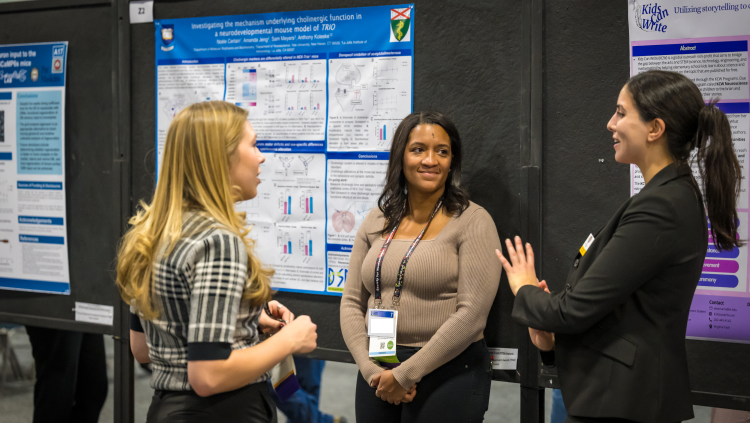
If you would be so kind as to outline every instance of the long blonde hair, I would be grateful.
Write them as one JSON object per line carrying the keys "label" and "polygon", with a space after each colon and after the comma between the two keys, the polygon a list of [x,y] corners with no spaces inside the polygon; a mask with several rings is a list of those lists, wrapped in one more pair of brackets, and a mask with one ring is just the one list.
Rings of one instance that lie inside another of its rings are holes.
{"label": "long blonde hair", "polygon": [[244,213],[235,212],[234,204],[238,199],[238,188],[230,186],[229,173],[230,163],[244,134],[247,111],[232,104],[221,101],[194,103],[176,115],[168,130],[159,177],[153,200],[149,206],[141,200],[139,211],[129,221],[131,227],[124,236],[118,251],[117,276],[116,282],[123,300],[130,304],[135,303],[136,309],[145,320],[158,317],[159,311],[153,298],[153,267],[160,253],[169,254],[182,236],[183,211],[192,210],[215,219],[218,226],[239,236],[245,244],[248,260],[248,277],[242,297],[253,307],[267,302],[271,298],[270,279],[274,270],[264,268],[254,253],[254,241],[248,237],[249,229],[245,227]]}

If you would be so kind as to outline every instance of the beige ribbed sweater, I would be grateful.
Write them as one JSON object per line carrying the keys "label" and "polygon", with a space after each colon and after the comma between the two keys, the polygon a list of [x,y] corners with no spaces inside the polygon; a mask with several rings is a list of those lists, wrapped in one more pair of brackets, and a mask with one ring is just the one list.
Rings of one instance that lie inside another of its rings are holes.
{"label": "beige ribbed sweater", "polygon": [[[423,377],[454,358],[474,342],[482,339],[487,317],[496,294],[502,268],[495,254],[501,244],[493,221],[488,212],[474,203],[458,217],[454,216],[435,238],[421,241],[408,261],[398,312],[397,345],[423,347],[414,356],[393,370],[393,375],[402,387],[409,389]],[[349,263],[349,271],[340,309],[340,320],[343,337],[363,376],[368,382],[383,369],[373,360],[369,359],[366,315],[368,308],[374,308],[374,273],[376,260],[384,241],[383,237],[373,233],[384,228],[384,217],[381,211],[373,208],[359,228]],[[393,239],[382,264],[382,298],[384,308],[390,308],[399,265],[414,239]]]}

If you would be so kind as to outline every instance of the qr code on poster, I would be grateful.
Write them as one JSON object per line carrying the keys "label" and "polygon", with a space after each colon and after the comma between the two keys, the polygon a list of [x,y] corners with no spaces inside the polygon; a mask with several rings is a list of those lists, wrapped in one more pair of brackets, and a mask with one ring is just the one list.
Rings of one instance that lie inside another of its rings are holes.
{"label": "qr code on poster", "polygon": [[385,344],[385,342],[381,342],[380,345],[380,349],[382,349],[380,350],[385,349],[386,342]]}

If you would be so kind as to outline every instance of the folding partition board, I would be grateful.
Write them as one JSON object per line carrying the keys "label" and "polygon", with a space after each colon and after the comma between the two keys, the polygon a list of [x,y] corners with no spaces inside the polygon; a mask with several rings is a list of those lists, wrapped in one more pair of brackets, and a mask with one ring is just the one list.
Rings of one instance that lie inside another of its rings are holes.
{"label": "folding partition board", "polygon": [[68,41],[67,86],[65,104],[65,178],[70,281],[70,295],[56,295],[0,290],[0,321],[100,333],[119,334],[112,323],[98,324],[76,321],[76,302],[110,307],[115,315],[122,302],[114,285],[114,267],[116,246],[122,230],[121,164],[122,160],[118,126],[120,118],[118,111],[118,25],[117,12],[110,1],[41,1],[0,4],[0,45],[56,41]]}

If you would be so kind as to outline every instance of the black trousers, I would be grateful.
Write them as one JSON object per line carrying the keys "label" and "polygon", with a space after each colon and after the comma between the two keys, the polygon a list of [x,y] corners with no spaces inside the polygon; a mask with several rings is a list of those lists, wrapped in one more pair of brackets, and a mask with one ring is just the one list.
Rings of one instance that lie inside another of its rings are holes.
{"label": "black trousers", "polygon": [[[424,377],[417,385],[417,394],[411,403],[393,405],[375,396],[376,388],[370,387],[361,374],[358,374],[355,399],[356,423],[391,423],[482,422],[488,407],[492,374],[489,354],[484,339],[472,344],[455,358]],[[402,364],[420,349],[416,348],[397,346],[397,357]]]}
{"label": "black trousers", "polygon": [[34,423],[62,422],[79,423],[96,423],[107,396],[108,383],[106,370],[105,351],[102,335],[27,326],[26,329],[31,345],[36,368],[36,382],[34,390]]}
{"label": "black trousers", "polygon": [[200,397],[193,391],[155,391],[147,416],[146,423],[215,423],[219,422],[244,423],[276,423],[276,407],[269,394],[267,382],[259,382],[236,390],[207,397]]}

